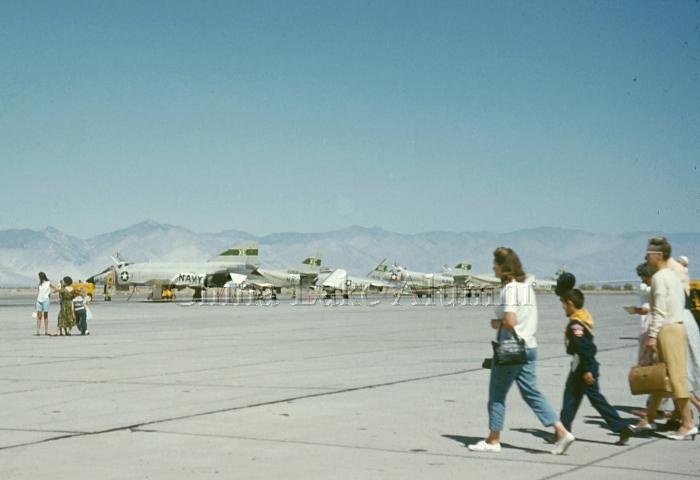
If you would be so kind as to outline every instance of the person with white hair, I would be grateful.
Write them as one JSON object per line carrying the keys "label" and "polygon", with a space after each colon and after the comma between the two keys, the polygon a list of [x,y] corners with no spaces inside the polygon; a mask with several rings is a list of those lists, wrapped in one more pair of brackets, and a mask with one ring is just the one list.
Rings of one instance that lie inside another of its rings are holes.
{"label": "person with white hair", "polygon": [[[684,272],[684,281],[688,281],[687,282],[689,286],[690,279],[688,265],[689,265],[689,261],[688,257],[683,255],[678,258],[678,261],[683,268]],[[689,295],[689,290],[685,293]]]}
{"label": "person with white hair", "polygon": [[668,262],[668,268],[669,268],[678,275],[684,290],[686,298],[689,297],[690,289],[690,281],[689,272],[687,266],[688,262],[688,258],[684,256],[680,256],[677,260],[671,257]]}
{"label": "person with white hair", "polygon": [[688,299],[690,290],[689,285],[690,281],[688,269],[689,259],[685,256],[679,256],[674,271],[678,276],[685,290],[686,300],[686,308],[683,313],[684,317],[684,325],[688,334],[689,347],[688,354],[688,380],[690,391],[690,395],[689,399],[692,405],[700,412],[700,330],[689,308]]}

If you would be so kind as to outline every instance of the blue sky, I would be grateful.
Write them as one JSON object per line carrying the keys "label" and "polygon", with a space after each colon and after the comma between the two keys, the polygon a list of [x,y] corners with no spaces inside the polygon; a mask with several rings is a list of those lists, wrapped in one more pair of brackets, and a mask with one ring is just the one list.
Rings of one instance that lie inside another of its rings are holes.
{"label": "blue sky", "polygon": [[695,1],[653,2],[475,2],[471,1],[243,2],[7,2],[0,5],[0,164],[2,176],[0,229],[53,227],[84,237],[121,228],[148,218],[205,232],[239,229],[257,234],[285,231],[323,231],[352,225],[377,226],[404,233],[431,231],[505,231],[546,225],[612,233],[639,230],[700,232],[700,6]]}

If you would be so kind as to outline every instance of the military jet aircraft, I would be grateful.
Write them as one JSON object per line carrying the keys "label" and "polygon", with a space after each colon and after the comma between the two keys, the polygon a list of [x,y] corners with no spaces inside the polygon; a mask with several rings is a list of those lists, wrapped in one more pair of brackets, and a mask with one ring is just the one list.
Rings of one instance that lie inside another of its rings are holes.
{"label": "military jet aircraft", "polygon": [[319,274],[315,283],[315,288],[321,289],[325,294],[326,298],[334,297],[338,293],[342,294],[343,298],[349,298],[349,295],[355,292],[382,292],[389,288],[393,288],[397,289],[401,287],[397,282],[375,277],[371,275],[383,266],[385,259],[369,273],[367,277],[361,277],[348,275],[347,271],[343,269],[337,269]]}
{"label": "military jet aircraft", "polygon": [[[500,279],[492,275],[486,274],[471,274],[471,265],[467,262],[461,262],[451,268],[447,267],[442,268],[445,275],[451,275],[454,279],[456,285],[462,285],[468,288],[480,288],[497,287],[501,285]],[[556,280],[550,278],[544,279],[537,279],[535,275],[527,275],[526,282],[531,283],[535,289],[544,290],[553,290],[556,285]],[[558,277],[561,272],[561,270],[554,274],[554,279]]]}
{"label": "military jet aircraft", "polygon": [[262,292],[269,291],[273,299],[276,299],[276,294],[280,292],[282,288],[297,288],[308,287],[314,284],[315,280],[321,272],[321,262],[320,254],[317,253],[304,259],[298,267],[285,270],[274,270],[270,269],[256,268],[240,282],[242,287],[251,287]]}
{"label": "military jet aircraft", "polygon": [[538,279],[533,275],[528,277],[526,281],[530,281],[535,289],[539,290],[548,291],[553,291],[556,286],[556,280],[563,271],[564,270],[558,270],[553,277],[549,277],[544,279]]}
{"label": "military jet aircraft", "polygon": [[486,274],[475,274],[471,272],[472,266],[468,261],[463,261],[450,268],[450,267],[445,266],[442,273],[453,278],[455,284],[467,288],[475,288],[496,287],[500,285],[501,283],[500,279],[492,275]]}
{"label": "military jet aircraft", "polygon": [[221,253],[216,257],[206,262],[152,262],[128,263],[115,254],[113,260],[115,264],[117,285],[127,285],[131,287],[142,286],[152,286],[152,299],[160,299],[163,289],[178,290],[189,288],[194,290],[194,299],[201,298],[202,289],[212,287],[222,287],[233,278],[232,275],[247,275],[257,268],[259,247],[258,242],[248,241],[235,246]]}
{"label": "military jet aircraft", "polygon": [[424,295],[431,296],[437,290],[455,285],[455,280],[453,276],[442,273],[431,273],[411,271],[396,263],[391,268],[383,261],[368,275],[370,278],[379,279],[388,282],[395,282],[400,284],[402,288],[406,288],[417,295],[419,299]]}
{"label": "military jet aircraft", "polygon": [[454,285],[459,286],[465,286],[473,274],[471,272],[472,265],[467,261],[463,261],[459,263],[457,263],[454,267],[450,267],[444,264],[441,274],[447,276],[452,277]]}

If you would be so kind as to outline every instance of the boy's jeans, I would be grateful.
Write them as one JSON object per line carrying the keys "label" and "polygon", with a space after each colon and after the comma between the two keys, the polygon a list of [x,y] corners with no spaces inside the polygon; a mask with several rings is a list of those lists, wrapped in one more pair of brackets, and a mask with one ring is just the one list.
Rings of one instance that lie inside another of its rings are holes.
{"label": "boy's jeans", "polygon": [[527,363],[520,365],[510,365],[506,366],[492,365],[490,378],[488,407],[489,419],[489,430],[494,431],[499,431],[503,429],[505,414],[505,399],[512,383],[516,382],[523,398],[544,426],[551,426],[559,420],[557,415],[536,385],[536,368],[537,348],[528,349],[526,349],[528,359]]}
{"label": "boy's jeans", "polygon": [[76,325],[79,330],[84,335],[87,329],[86,310],[84,309],[80,309],[82,310],[77,310],[75,311],[76,319]]}
{"label": "boy's jeans", "polygon": [[568,431],[572,431],[572,424],[583,397],[587,396],[591,404],[598,412],[608,425],[615,432],[619,432],[626,427],[630,423],[621,419],[616,409],[610,405],[599,389],[598,377],[595,378],[596,383],[592,385],[587,385],[583,379],[584,371],[580,368],[568,375],[564,395],[563,405],[561,413],[561,420],[564,426]]}

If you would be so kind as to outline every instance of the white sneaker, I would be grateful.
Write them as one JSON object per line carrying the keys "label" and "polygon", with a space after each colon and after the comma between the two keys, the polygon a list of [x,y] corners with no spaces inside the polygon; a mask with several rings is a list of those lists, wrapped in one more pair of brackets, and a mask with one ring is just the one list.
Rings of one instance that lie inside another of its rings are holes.
{"label": "white sneaker", "polygon": [[476,452],[482,452],[501,453],[501,447],[500,443],[491,444],[486,442],[484,439],[475,444],[468,445],[468,450]]}
{"label": "white sneaker", "polygon": [[574,435],[567,431],[566,435],[559,440],[554,444],[555,448],[551,452],[552,454],[557,455],[563,455],[575,440]]}

